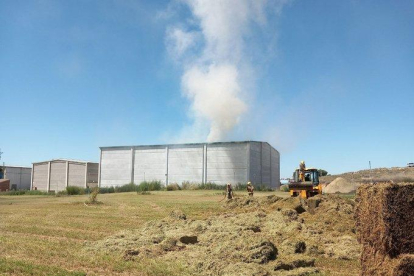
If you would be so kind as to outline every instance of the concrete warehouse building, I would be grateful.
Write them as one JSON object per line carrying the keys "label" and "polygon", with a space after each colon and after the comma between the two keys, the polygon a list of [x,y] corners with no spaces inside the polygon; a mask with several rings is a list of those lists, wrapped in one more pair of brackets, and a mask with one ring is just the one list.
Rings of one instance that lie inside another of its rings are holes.
{"label": "concrete warehouse building", "polygon": [[3,166],[5,167],[0,167],[0,179],[9,179],[10,181],[10,185],[9,189],[12,190],[28,190],[30,189],[32,168],[30,167],[18,166]]}
{"label": "concrete warehouse building", "polygon": [[55,159],[53,160],[33,163],[32,178],[31,188],[43,191],[54,191],[56,192],[64,190],[69,186],[75,186],[84,188],[97,186],[98,180],[98,173],[99,165],[98,163],[75,160],[61,159]]}
{"label": "concrete warehouse building", "polygon": [[234,183],[245,183],[250,180],[253,184],[263,184],[275,189],[280,187],[280,153],[266,142],[246,141],[242,142],[228,142],[160,145],[134,146],[101,147],[99,187],[119,186],[132,182],[138,184],[145,180],[149,181],[156,180],[168,185],[172,183],[180,184],[185,181],[196,183],[203,183],[212,182],[217,184]]}

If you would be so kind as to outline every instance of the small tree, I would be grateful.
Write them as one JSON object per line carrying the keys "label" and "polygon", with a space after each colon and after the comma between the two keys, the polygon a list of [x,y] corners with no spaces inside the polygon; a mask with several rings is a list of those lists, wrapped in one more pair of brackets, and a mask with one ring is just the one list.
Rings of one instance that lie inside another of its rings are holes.
{"label": "small tree", "polygon": [[99,187],[94,187],[94,189],[93,187],[89,196],[89,199],[87,203],[90,204],[96,204],[98,203],[97,198],[97,197],[99,193]]}
{"label": "small tree", "polygon": [[318,170],[319,176],[324,176],[328,175],[328,172],[326,170],[320,169]]}

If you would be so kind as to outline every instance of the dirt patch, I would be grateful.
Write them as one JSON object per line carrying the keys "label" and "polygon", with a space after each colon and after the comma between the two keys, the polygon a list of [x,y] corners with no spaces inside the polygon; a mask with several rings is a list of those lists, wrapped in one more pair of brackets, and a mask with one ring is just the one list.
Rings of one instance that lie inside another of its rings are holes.
{"label": "dirt patch", "polygon": [[[223,203],[227,212],[201,220],[193,220],[177,209],[162,220],[149,222],[140,229],[123,232],[100,241],[88,244],[86,249],[122,255],[126,260],[135,261],[145,258],[159,258],[163,261],[178,261],[196,275],[207,276],[242,275],[250,276],[295,275],[309,275],[316,272],[314,257],[319,256],[337,259],[358,258],[359,248],[353,229],[353,201],[342,199],[336,196],[319,196],[315,200],[319,203],[293,198],[282,199],[276,196],[258,198],[241,197]],[[332,221],[336,217],[340,218]]]}
{"label": "dirt patch", "polygon": [[338,177],[327,185],[323,190],[323,192],[328,194],[341,193],[348,193],[355,192],[357,188],[357,186],[355,182],[350,182],[345,179],[341,177]]}
{"label": "dirt patch", "polygon": [[330,175],[321,177],[320,180],[325,183],[329,183],[338,177],[341,177],[345,179],[350,182],[363,183],[368,184],[374,182],[379,182],[377,183],[392,181],[396,183],[410,182],[414,182],[414,167],[394,167],[390,168],[377,168],[370,170],[362,170],[354,172],[349,172],[337,175]]}
{"label": "dirt patch", "polygon": [[197,236],[183,236],[181,237],[180,237],[179,241],[184,244],[196,244],[198,241]]}

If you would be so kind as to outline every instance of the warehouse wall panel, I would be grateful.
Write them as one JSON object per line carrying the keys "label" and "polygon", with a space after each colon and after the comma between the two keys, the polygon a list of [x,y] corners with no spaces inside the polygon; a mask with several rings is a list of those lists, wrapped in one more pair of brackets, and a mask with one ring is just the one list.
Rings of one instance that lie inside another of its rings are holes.
{"label": "warehouse wall panel", "polygon": [[183,145],[184,146],[171,147],[169,148],[168,161],[168,183],[176,183],[180,185],[185,181],[192,182],[201,183],[203,180],[203,145],[199,146],[187,145],[189,146]]}
{"label": "warehouse wall panel", "polygon": [[52,163],[51,161],[50,178],[50,191],[54,191],[56,192],[61,191],[66,189],[66,162],[62,161],[53,161]]}
{"label": "warehouse wall panel", "polygon": [[32,169],[30,168],[22,168],[21,181],[19,188],[19,189],[30,190],[31,186],[31,177]]}
{"label": "warehouse wall panel", "polygon": [[272,181],[271,183],[271,187],[278,190],[280,187],[280,155],[278,151],[273,148],[271,150],[271,177]]}
{"label": "warehouse wall panel", "polygon": [[207,146],[207,182],[213,182],[219,184],[226,184],[227,182],[236,183],[243,183],[247,182],[248,174],[248,160],[249,156],[248,152],[247,143],[222,143],[218,144],[212,144]]}
{"label": "warehouse wall panel", "polygon": [[135,150],[134,163],[134,183],[138,184],[144,181],[160,181],[165,184],[166,179],[167,167],[167,156],[166,147],[156,148],[144,148]]}
{"label": "warehouse wall panel", "polygon": [[269,144],[265,143],[261,143],[262,152],[261,155],[261,184],[267,185],[270,186],[271,182],[271,148]]}
{"label": "warehouse wall panel", "polygon": [[73,186],[85,188],[85,168],[86,164],[84,163],[75,163],[69,162],[68,171],[68,186]]}
{"label": "warehouse wall panel", "polygon": [[128,184],[132,179],[137,184],[143,181],[159,180],[163,183],[174,183],[181,184],[185,181],[200,183],[205,182],[213,182],[218,184],[233,183],[245,183],[250,180],[255,184],[263,184],[275,187],[279,185],[280,169],[279,162],[279,153],[267,143],[261,142],[222,142],[224,143],[163,145],[149,146],[135,146],[133,153],[130,147],[119,147],[101,148],[101,158],[100,185],[104,187]]}
{"label": "warehouse wall panel", "polygon": [[34,164],[33,169],[33,189],[35,189],[35,187],[39,190],[43,191],[47,191],[48,185],[48,163],[40,163],[38,164]]}
{"label": "warehouse wall panel", "polygon": [[90,187],[92,186],[96,186],[98,182],[98,181],[99,163],[88,163],[87,174],[88,172],[87,179],[87,183],[93,184],[94,185],[89,185]]}
{"label": "warehouse wall panel", "polygon": [[261,177],[262,174],[261,169],[261,152],[262,148],[261,147],[261,143],[257,142],[250,142],[250,161],[249,174],[249,178],[248,180],[252,182],[254,184],[260,184],[262,180]]}
{"label": "warehouse wall panel", "polygon": [[17,167],[7,167],[6,165],[5,174],[5,178],[10,180],[10,188],[20,190],[20,189],[25,190],[30,189],[31,177],[31,168]]}
{"label": "warehouse wall panel", "polygon": [[117,149],[115,150],[106,150],[102,151],[101,164],[101,187],[106,187],[123,185],[131,182],[131,167],[132,169],[131,149]]}

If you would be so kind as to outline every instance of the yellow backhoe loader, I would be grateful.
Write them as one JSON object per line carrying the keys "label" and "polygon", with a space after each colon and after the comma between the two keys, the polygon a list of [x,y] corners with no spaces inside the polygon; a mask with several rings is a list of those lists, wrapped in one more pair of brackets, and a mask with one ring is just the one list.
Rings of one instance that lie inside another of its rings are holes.
{"label": "yellow backhoe loader", "polygon": [[299,168],[294,171],[293,175],[293,179],[291,179],[288,186],[290,194],[293,197],[299,196],[302,198],[308,198],[318,194],[322,194],[322,186],[319,182],[319,173],[317,169],[313,168],[306,168],[304,161],[301,161]]}

